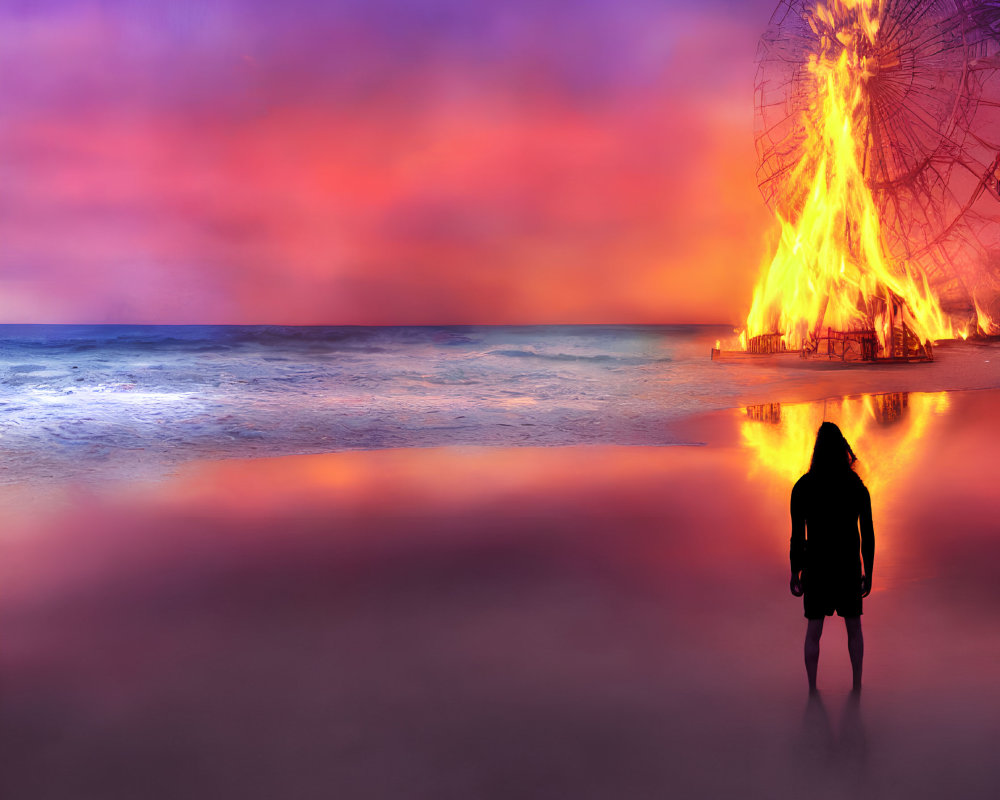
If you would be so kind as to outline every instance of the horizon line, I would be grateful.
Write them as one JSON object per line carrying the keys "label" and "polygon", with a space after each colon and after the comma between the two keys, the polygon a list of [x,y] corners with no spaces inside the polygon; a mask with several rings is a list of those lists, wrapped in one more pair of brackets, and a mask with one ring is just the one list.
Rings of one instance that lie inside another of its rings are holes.
{"label": "horizon line", "polygon": [[675,326],[698,327],[733,327],[731,322],[532,322],[498,323],[460,322],[430,323],[294,323],[272,322],[190,322],[176,323],[154,322],[0,322],[0,327],[51,327],[68,326],[113,327],[291,327],[302,328],[339,327],[367,328],[438,327],[662,327]]}

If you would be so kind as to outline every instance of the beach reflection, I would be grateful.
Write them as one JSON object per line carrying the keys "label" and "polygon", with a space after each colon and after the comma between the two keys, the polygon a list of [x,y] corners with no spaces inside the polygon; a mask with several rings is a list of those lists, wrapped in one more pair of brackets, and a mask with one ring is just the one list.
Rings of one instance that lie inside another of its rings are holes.
{"label": "beach reflection", "polygon": [[[1000,394],[908,394],[772,405],[714,415],[705,426],[706,447],[418,448],[192,464],[166,481],[89,490],[67,486],[57,501],[14,514],[24,497],[7,492],[0,575],[0,745],[6,756],[0,795],[13,798],[334,797],[730,797],[775,798],[797,777],[822,779],[835,788],[820,796],[988,796],[998,777],[992,737],[1000,710],[994,686],[1000,655],[1000,597],[993,461],[1000,448]],[[877,508],[876,592],[865,605],[865,709],[845,703],[851,675],[841,625],[825,633],[819,676],[826,707],[803,710],[802,607],[788,592],[788,490],[808,464],[815,430],[824,417],[840,423],[858,453]]]}
{"label": "beach reflection", "polygon": [[858,457],[856,468],[872,493],[874,502],[885,497],[887,492],[904,489],[906,472],[921,459],[927,429],[949,409],[948,393],[910,393],[900,392],[831,399],[810,403],[780,404],[776,403],[748,406],[741,427],[742,442],[751,455],[749,470],[751,477],[767,472],[790,486],[808,469],[816,432],[823,421],[831,421],[839,426]]}

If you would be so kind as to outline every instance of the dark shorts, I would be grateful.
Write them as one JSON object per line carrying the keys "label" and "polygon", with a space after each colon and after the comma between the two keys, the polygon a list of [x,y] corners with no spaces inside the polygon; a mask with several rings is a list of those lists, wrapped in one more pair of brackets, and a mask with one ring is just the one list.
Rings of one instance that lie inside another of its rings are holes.
{"label": "dark shorts", "polygon": [[832,603],[826,598],[815,598],[811,601],[808,592],[804,597],[804,614],[807,619],[822,619],[835,613],[842,617],[857,617],[863,614],[861,597],[837,600]]}
{"label": "dark shorts", "polygon": [[861,578],[859,574],[855,580],[852,576],[848,581],[832,582],[824,582],[810,586],[810,581],[804,575],[804,584],[805,592],[803,598],[804,614],[807,619],[821,619],[835,613],[842,617],[854,617],[862,615]]}

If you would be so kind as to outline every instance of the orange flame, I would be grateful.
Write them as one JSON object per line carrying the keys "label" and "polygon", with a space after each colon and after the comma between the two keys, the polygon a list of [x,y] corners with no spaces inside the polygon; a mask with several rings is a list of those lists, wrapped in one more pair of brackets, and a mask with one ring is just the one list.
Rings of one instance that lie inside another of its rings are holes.
{"label": "orange flame", "polygon": [[884,242],[879,216],[866,176],[867,108],[865,86],[877,68],[874,54],[878,27],[878,3],[873,0],[837,0],[827,5],[818,4],[809,22],[821,40],[820,56],[812,56],[807,68],[814,81],[815,98],[804,118],[805,136],[803,155],[788,178],[787,219],[777,211],[781,234],[776,254],[756,287],[742,340],[767,333],[782,333],[787,348],[797,348],[828,326],[837,330],[874,329],[883,351],[894,327],[904,322],[921,341],[953,337],[952,328],[923,272],[916,264],[891,264]]}
{"label": "orange flame", "polygon": [[1000,327],[994,319],[979,305],[978,300],[974,296],[974,303],[977,320],[977,326],[980,332],[985,335],[991,335],[1000,332]]}

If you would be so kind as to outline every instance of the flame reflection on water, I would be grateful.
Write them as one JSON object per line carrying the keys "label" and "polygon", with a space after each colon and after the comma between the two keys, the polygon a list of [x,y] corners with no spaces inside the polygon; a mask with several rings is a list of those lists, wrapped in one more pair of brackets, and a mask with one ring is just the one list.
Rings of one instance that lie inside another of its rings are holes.
{"label": "flame reflection on water", "polygon": [[[947,392],[927,393],[895,392],[828,399],[818,402],[785,404],[773,403],[748,406],[740,426],[743,446],[751,456],[748,465],[750,477],[768,477],[790,487],[808,469],[817,430],[822,422],[831,421],[838,425],[857,456],[856,470],[870,490],[877,524],[880,511],[905,487],[907,474],[921,459],[925,435],[934,420],[948,412],[949,400]],[[891,545],[891,538],[882,537],[879,546],[882,551]]]}
{"label": "flame reflection on water", "polygon": [[858,457],[857,469],[870,488],[883,488],[891,476],[899,476],[899,467],[912,461],[920,445],[920,439],[934,418],[946,412],[949,405],[947,392],[915,393],[900,392],[836,398],[814,403],[748,405],[741,429],[743,445],[757,456],[749,462],[752,476],[764,469],[792,482],[807,470],[817,429],[822,422],[831,421],[838,425]]}

